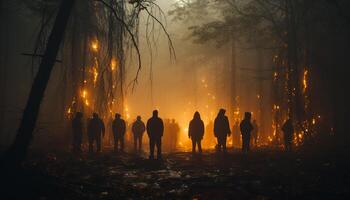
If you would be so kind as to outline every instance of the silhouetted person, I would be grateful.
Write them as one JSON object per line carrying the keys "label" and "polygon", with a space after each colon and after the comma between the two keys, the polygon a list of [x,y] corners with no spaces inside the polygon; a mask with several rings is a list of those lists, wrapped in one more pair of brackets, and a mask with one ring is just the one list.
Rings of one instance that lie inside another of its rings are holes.
{"label": "silhouetted person", "polygon": [[79,112],[77,112],[73,120],[72,121],[73,140],[73,152],[77,153],[81,152],[81,148],[83,133],[83,123],[82,121],[83,113]]}
{"label": "silhouetted person", "polygon": [[103,122],[99,117],[97,113],[93,113],[93,118],[89,120],[87,129],[89,141],[89,152],[92,153],[93,151],[93,143],[96,142],[97,152],[100,152],[101,150],[101,137],[104,137],[105,131],[105,127]]}
{"label": "silhouetted person", "polygon": [[161,152],[161,137],[163,136],[164,128],[163,122],[161,118],[158,117],[158,111],[156,110],[153,111],[153,115],[147,122],[147,133],[150,140],[149,145],[150,143],[150,154],[149,158],[152,159],[154,159],[154,151],[155,145],[157,148],[157,159],[162,159]]}
{"label": "silhouetted person", "polygon": [[126,130],[126,124],[124,120],[122,118],[121,120],[121,115],[118,113],[116,113],[115,116],[115,118],[112,123],[112,129],[114,137],[114,150],[117,151],[120,143],[120,151],[123,152],[124,150],[124,138]]}
{"label": "silhouetted person", "polygon": [[291,151],[292,149],[292,145],[294,130],[293,124],[291,119],[288,119],[284,124],[282,127],[282,130],[284,134],[285,150],[287,151]]}
{"label": "silhouetted person", "polygon": [[196,146],[198,146],[198,149],[199,153],[202,153],[201,142],[202,138],[203,140],[204,132],[204,124],[200,117],[200,116],[199,112],[195,112],[193,119],[191,120],[189,124],[188,135],[189,137],[192,141],[192,153],[195,153],[196,151]]}
{"label": "silhouetted person", "polygon": [[241,121],[240,125],[240,129],[242,136],[242,151],[244,152],[248,152],[250,149],[250,141],[251,133],[253,129],[253,125],[251,123],[251,114],[250,112],[246,112],[243,120]]}
{"label": "silhouetted person", "polygon": [[218,141],[218,146],[217,144],[218,151],[221,151],[222,148],[225,153],[226,151],[226,145],[227,135],[228,137],[231,133],[229,122],[229,121],[226,115],[225,117],[225,112],[227,112],[223,109],[220,109],[218,114],[214,122],[214,134]]}
{"label": "silhouetted person", "polygon": [[170,141],[170,151],[175,151],[176,149],[176,145],[178,140],[178,136],[180,129],[179,125],[176,123],[175,119],[172,119],[171,123],[169,125]]}
{"label": "silhouetted person", "polygon": [[258,125],[256,121],[257,120],[253,120],[252,124],[253,128],[252,133],[252,142],[254,146],[257,146],[258,134]]}
{"label": "silhouetted person", "polygon": [[134,140],[134,150],[137,152],[141,153],[142,147],[142,138],[145,131],[145,125],[143,121],[142,122],[140,115],[139,117],[138,115],[136,120],[132,125],[132,129]]}

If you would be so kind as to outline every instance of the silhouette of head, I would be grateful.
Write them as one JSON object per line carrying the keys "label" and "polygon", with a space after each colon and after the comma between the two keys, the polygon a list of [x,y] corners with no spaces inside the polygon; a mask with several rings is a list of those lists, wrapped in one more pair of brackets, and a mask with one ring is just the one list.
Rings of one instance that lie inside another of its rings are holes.
{"label": "silhouette of head", "polygon": [[141,120],[141,116],[137,116],[137,121],[140,121]]}
{"label": "silhouette of head", "polygon": [[76,114],[76,118],[82,118],[83,117],[83,113],[81,112],[77,112]]}
{"label": "silhouette of head", "polygon": [[97,113],[93,113],[93,118],[98,118],[99,117]]}
{"label": "silhouette of head", "polygon": [[244,118],[248,120],[252,119],[251,118],[251,113],[249,112],[245,112],[245,117]]}
{"label": "silhouette of head", "polygon": [[158,117],[158,110],[154,110],[153,113],[153,117]]}
{"label": "silhouette of head", "polygon": [[116,113],[115,116],[116,119],[120,119],[121,115],[118,113]]}
{"label": "silhouette of head", "polygon": [[225,115],[226,110],[224,109],[220,109],[218,115],[223,115],[221,116]]}
{"label": "silhouette of head", "polygon": [[200,119],[200,114],[197,110],[194,114],[193,120],[194,119]]}
{"label": "silhouette of head", "polygon": [[172,123],[175,123],[175,119],[172,119]]}

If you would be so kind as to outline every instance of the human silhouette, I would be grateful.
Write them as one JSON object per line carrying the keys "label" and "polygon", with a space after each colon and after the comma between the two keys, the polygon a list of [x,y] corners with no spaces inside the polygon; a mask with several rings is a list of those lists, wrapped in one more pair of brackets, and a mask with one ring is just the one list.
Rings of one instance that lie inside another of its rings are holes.
{"label": "human silhouette", "polygon": [[81,148],[83,133],[83,123],[82,121],[83,113],[79,112],[77,112],[73,120],[72,121],[73,140],[72,142],[73,146],[73,152],[75,153],[79,153],[81,152]]}
{"label": "human silhouette", "polygon": [[256,120],[254,119],[252,123],[253,128],[252,133],[252,143],[255,147],[257,146],[258,136],[258,129],[259,131],[258,125]]}
{"label": "human silhouette", "polygon": [[115,116],[115,118],[112,123],[112,130],[114,137],[114,150],[118,152],[119,145],[120,143],[120,151],[123,152],[124,150],[124,138],[126,130],[126,124],[124,120],[122,119],[120,114],[118,113],[116,113]]}
{"label": "human silhouette", "polygon": [[253,125],[251,123],[251,113],[249,112],[245,112],[245,114],[244,118],[241,122],[240,125],[240,129],[242,136],[242,151],[246,153],[250,150],[250,141],[251,133],[253,129]]}
{"label": "human silhouette", "polygon": [[283,126],[282,125],[282,130],[284,134],[285,150],[287,151],[291,151],[292,149],[292,145],[294,130],[292,119],[287,119]]}
{"label": "human silhouette", "polygon": [[192,141],[192,153],[195,153],[196,151],[196,146],[198,146],[198,151],[201,155],[202,151],[201,144],[201,140],[203,139],[204,133],[204,124],[200,117],[200,113],[199,112],[195,112],[193,119],[191,120],[189,124],[188,135],[189,137]]}
{"label": "human silhouette", "polygon": [[132,131],[134,139],[134,148],[135,152],[137,152],[141,153],[142,149],[142,138],[145,131],[145,125],[143,121],[141,120],[141,116],[137,116],[137,118],[133,124],[132,125]]}
{"label": "human silhouette", "polygon": [[220,153],[221,149],[225,152],[227,151],[226,149],[226,145],[227,135],[228,137],[231,133],[228,117],[225,114],[226,111],[224,109],[220,109],[218,114],[214,121],[214,134],[218,141],[217,149]]}
{"label": "human silhouette", "polygon": [[170,138],[171,136],[170,141],[170,151],[175,151],[176,149],[176,147],[178,139],[178,133],[179,135],[180,128],[178,124],[175,120],[176,119],[172,119],[170,125],[169,123],[169,128]]}
{"label": "human silhouette", "polygon": [[152,159],[154,159],[154,151],[155,145],[157,148],[157,159],[162,159],[161,150],[161,139],[163,135],[164,129],[164,127],[162,119],[158,117],[158,111],[156,110],[153,111],[153,115],[147,122],[147,132],[150,142],[149,140],[150,148],[150,154],[149,158]]}
{"label": "human silhouette", "polygon": [[100,152],[101,150],[101,137],[104,137],[105,131],[105,127],[103,122],[99,117],[97,113],[93,113],[93,115],[92,119],[89,120],[87,129],[89,141],[89,152],[92,153],[93,151],[93,143],[96,142],[97,152]]}

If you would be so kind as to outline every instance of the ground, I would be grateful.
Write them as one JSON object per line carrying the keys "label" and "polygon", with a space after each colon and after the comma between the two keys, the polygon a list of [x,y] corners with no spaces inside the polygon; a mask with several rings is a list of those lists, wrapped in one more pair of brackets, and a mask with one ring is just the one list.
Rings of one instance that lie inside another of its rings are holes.
{"label": "ground", "polygon": [[31,153],[29,160],[25,163],[25,170],[17,178],[18,182],[7,185],[17,190],[5,189],[14,197],[24,196],[28,199],[159,199],[349,199],[350,195],[349,186],[350,175],[347,151],[313,151],[299,150],[288,154],[279,149],[262,148],[253,151],[246,155],[237,150],[231,150],[225,155],[219,154],[212,151],[205,151],[202,157],[194,156],[188,152],[165,154],[163,161],[150,160],[146,159],[146,154],[140,157],[135,155],[126,153],[120,154],[108,151],[93,155],[83,154],[79,156],[75,156],[68,152],[63,151],[47,153]]}

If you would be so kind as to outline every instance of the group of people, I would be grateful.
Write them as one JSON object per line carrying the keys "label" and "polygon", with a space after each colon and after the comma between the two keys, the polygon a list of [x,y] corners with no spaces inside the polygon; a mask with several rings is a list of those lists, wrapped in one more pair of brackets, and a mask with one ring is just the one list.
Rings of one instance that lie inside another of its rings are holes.
{"label": "group of people", "polygon": [[[140,116],[137,116],[136,120],[133,122],[131,130],[133,134],[135,151],[140,153],[142,148],[142,140],[144,132],[147,132],[149,140],[150,159],[154,159],[154,155],[155,147],[157,150],[157,159],[162,159],[162,139],[164,131],[164,124],[162,119],[158,115],[158,111],[154,109],[152,116],[145,125]],[[214,121],[214,135],[217,139],[217,152],[227,152],[226,144],[227,140],[231,133],[228,117],[225,114],[225,109],[220,109],[217,116]],[[89,152],[93,152],[95,145],[98,153],[101,150],[102,139],[105,134],[105,127],[103,122],[99,117],[97,113],[93,113],[93,117],[88,121],[87,130],[89,145]],[[250,150],[251,136],[253,136],[253,143],[257,144],[257,125],[255,120],[251,122],[251,112],[246,112],[243,119],[239,124],[239,128],[242,138],[242,151],[246,153]],[[201,142],[205,133],[204,123],[199,112],[195,112],[192,120],[189,122],[188,135],[192,142],[192,152],[195,153],[197,148],[199,153],[202,153],[202,147]],[[114,151],[124,151],[124,138],[126,131],[126,122],[122,119],[120,114],[117,112],[111,126],[114,138]],[[83,124],[82,119],[83,115],[81,112],[77,112],[72,122],[73,134],[73,150],[77,152],[81,151],[82,138],[83,132]],[[281,129],[284,133],[285,145],[286,150],[291,150],[293,136],[294,130],[292,120],[288,119]],[[237,121],[235,126],[238,126]]]}

